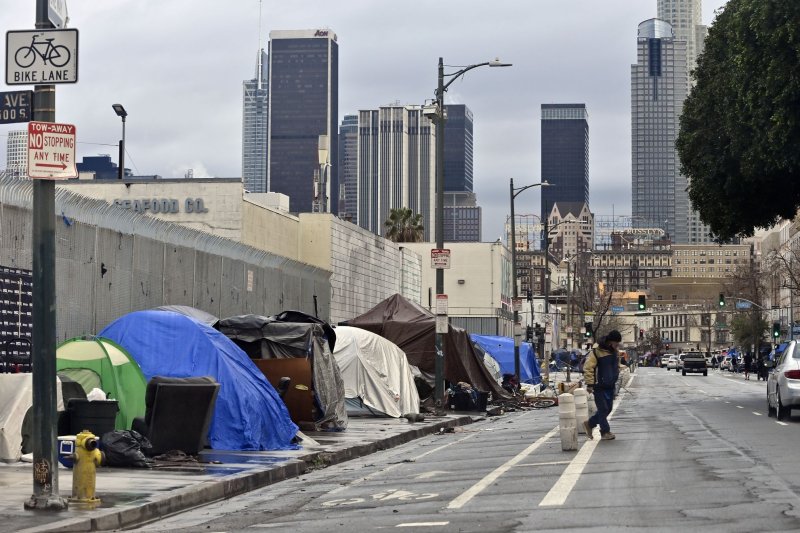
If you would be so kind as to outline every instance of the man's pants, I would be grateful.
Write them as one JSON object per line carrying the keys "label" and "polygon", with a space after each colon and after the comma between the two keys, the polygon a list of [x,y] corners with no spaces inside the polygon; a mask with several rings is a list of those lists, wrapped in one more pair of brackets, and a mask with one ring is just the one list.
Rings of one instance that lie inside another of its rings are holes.
{"label": "man's pants", "polygon": [[606,433],[610,431],[610,427],[607,419],[613,407],[613,401],[614,393],[613,389],[609,390],[602,389],[604,390],[594,389],[594,398],[597,410],[595,414],[589,418],[589,423],[592,428],[599,425],[602,434]]}

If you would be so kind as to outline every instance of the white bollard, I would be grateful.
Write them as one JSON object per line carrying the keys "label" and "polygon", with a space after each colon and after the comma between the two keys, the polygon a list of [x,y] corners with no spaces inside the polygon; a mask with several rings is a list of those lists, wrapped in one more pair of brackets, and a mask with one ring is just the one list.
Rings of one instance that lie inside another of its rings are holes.
{"label": "white bollard", "polygon": [[587,398],[587,393],[585,389],[578,388],[573,392],[574,396],[576,415],[576,421],[579,434],[585,434],[584,422],[589,418]]}
{"label": "white bollard", "polygon": [[578,440],[577,425],[574,396],[569,393],[565,393],[558,396],[559,404],[559,423],[562,451],[566,451],[577,450]]}

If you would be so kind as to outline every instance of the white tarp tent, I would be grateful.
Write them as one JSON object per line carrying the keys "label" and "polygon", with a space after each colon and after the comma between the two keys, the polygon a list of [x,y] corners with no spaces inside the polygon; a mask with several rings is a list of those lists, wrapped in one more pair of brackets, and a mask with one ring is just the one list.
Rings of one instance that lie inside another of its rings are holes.
{"label": "white tarp tent", "polygon": [[[32,404],[32,373],[23,373],[21,374],[0,374],[0,461],[7,462],[15,462],[20,461],[22,444],[22,428],[25,415]],[[64,411],[60,380],[57,379],[56,391],[57,395],[57,411]]]}
{"label": "white tarp tent", "polygon": [[419,412],[419,397],[405,353],[392,342],[378,335],[356,327],[339,326],[335,328],[336,338],[335,350],[333,354],[339,367],[345,386],[345,397],[349,400],[357,398],[371,410],[396,418],[406,414]]}

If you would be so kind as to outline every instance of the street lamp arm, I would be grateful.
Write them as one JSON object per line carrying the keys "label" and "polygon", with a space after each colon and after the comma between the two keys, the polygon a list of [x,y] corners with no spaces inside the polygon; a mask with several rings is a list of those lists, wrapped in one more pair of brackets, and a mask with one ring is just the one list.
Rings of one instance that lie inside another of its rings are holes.
{"label": "street lamp arm", "polygon": [[542,181],[544,182],[532,184],[516,188],[513,188],[513,194],[512,198],[516,198],[519,194],[528,189],[535,187],[542,187],[553,186],[546,181]]}
{"label": "street lamp arm", "polygon": [[738,297],[734,297],[738,302],[739,300],[747,302],[757,307],[762,310],[766,310],[764,307],[752,301],[745,298]]}
{"label": "street lamp arm", "polygon": [[[440,78],[442,82],[436,96],[443,104],[443,93],[447,91],[448,87],[467,72],[473,69],[484,66],[497,67],[509,67],[513,65],[509,63],[503,63],[498,59],[475,64],[462,68],[462,69],[452,73],[443,73],[443,65],[440,64]],[[451,78],[447,83],[443,83],[444,78]]]}

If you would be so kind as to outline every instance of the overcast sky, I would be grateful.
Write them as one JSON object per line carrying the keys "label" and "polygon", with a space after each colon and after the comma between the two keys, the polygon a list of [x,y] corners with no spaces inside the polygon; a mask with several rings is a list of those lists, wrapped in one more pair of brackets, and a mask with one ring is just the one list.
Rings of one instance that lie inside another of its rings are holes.
{"label": "overcast sky", "polygon": [[[498,57],[515,65],[508,69],[476,69],[450,87],[446,102],[467,104],[474,113],[475,192],[483,209],[483,241],[499,239],[508,210],[508,178],[521,185],[540,181],[540,104],[545,103],[587,103],[590,129],[590,205],[595,214],[630,214],[630,66],[635,60],[637,23],[656,16],[656,0],[459,0],[390,2],[377,0],[264,0],[261,18],[262,43],[270,30],[330,27],[337,35],[339,46],[339,108],[340,116],[392,102],[419,104],[432,97],[437,81],[438,56],[448,65],[467,65]],[[259,0],[204,1],[170,0],[67,0],[71,27],[80,30],[78,84],[57,86],[57,121],[77,125],[78,157],[110,153],[115,162],[122,125],[110,105],[119,102],[127,109],[126,165],[136,173],[180,177],[191,167],[195,177],[241,177],[242,80],[253,78],[259,41]],[[35,0],[2,0],[2,30],[34,28]],[[516,213],[539,213],[539,193],[534,189],[517,197]],[[728,0],[703,0],[704,23],[711,24],[714,12]],[[21,125],[0,125],[0,168],[4,168],[6,132]],[[4,91],[21,90],[22,86],[5,87]]]}

